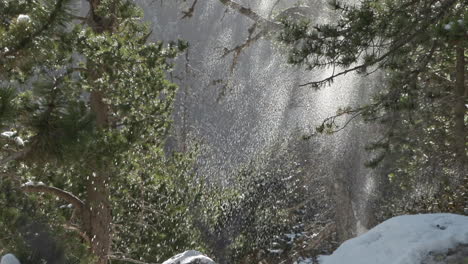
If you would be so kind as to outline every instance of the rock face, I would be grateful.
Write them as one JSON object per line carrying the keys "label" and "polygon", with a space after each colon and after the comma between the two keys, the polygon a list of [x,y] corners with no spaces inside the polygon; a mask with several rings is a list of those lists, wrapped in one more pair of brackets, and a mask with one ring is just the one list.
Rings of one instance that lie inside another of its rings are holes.
{"label": "rock face", "polygon": [[9,253],[9,254],[4,255],[1,259],[0,264],[21,264],[17,258],[12,254]]}
{"label": "rock face", "polygon": [[173,257],[169,259],[162,263],[163,264],[216,264],[214,261],[207,257],[202,254],[201,252],[193,250],[189,250],[189,251],[184,252]]}

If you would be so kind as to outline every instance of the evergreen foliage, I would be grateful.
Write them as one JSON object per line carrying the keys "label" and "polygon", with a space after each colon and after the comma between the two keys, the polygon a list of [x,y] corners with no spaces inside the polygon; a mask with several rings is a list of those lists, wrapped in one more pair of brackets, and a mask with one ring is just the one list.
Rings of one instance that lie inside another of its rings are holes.
{"label": "evergreen foliage", "polygon": [[191,229],[188,208],[194,201],[201,185],[195,181],[191,168],[194,159],[184,154],[167,155],[163,149],[171,124],[171,111],[177,87],[166,79],[167,72],[171,70],[170,60],[187,46],[181,41],[167,44],[146,42],[151,32],[141,20],[142,13],[132,1],[122,0],[89,1],[89,16],[80,18],[72,8],[73,0],[17,1],[1,0],[0,5],[0,90],[1,166],[2,212],[0,223],[6,241],[2,241],[1,247],[5,250],[18,251],[22,261],[40,261],[16,233],[24,218],[39,222],[50,229],[49,236],[62,242],[66,263],[90,263],[89,254],[95,263],[107,263],[108,259],[159,262],[182,250],[194,247],[197,236]]}
{"label": "evergreen foliage", "polygon": [[[226,186],[212,186],[206,189],[197,204],[195,216],[195,225],[200,231],[201,238],[211,254],[218,263],[257,263],[271,256],[270,252],[278,243],[280,237],[291,230],[291,226],[299,224],[301,220],[298,211],[306,196],[306,188],[301,182],[300,167],[296,164],[280,166],[278,160],[272,154],[263,156],[240,167],[237,174]],[[273,160],[267,160],[267,156]]]}
{"label": "evergreen foliage", "polygon": [[[331,1],[331,7],[336,11],[337,23],[313,25],[306,21],[298,22],[283,20],[285,28],[279,38],[290,47],[289,63],[303,65],[310,69],[333,67],[334,71],[330,77],[322,80],[313,81],[303,84],[318,88],[331,83],[337,78],[352,72],[367,75],[379,70],[385,74],[382,87],[369,104],[356,108],[341,109],[336,115],[325,120],[322,125],[317,127],[317,131],[334,133],[342,128],[338,121],[344,117],[349,116],[353,119],[360,115],[365,121],[382,123],[386,131],[383,136],[368,146],[368,150],[376,153],[374,159],[369,161],[367,165],[373,167],[384,165],[388,172],[389,180],[401,188],[422,191],[432,195],[447,188],[461,190],[463,177],[466,173],[467,156],[466,147],[466,125],[468,121],[466,107],[468,93],[466,86],[466,55],[468,24],[467,2],[455,0],[423,0],[362,0],[356,6],[342,4],[338,1]],[[427,186],[434,187],[428,191]],[[458,208],[457,213],[464,209]]]}

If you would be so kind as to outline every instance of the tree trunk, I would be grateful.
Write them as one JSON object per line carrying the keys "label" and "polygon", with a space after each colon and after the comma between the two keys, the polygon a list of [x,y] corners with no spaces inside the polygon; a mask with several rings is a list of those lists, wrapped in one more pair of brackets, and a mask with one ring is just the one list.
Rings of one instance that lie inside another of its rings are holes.
{"label": "tree trunk", "polygon": [[333,191],[333,195],[335,202],[335,217],[337,237],[339,242],[343,242],[347,240],[356,236],[356,220],[353,209],[350,185],[346,179],[344,175],[336,179],[332,184]]}
{"label": "tree trunk", "polygon": [[[108,256],[110,254],[112,243],[112,236],[111,229],[112,219],[111,210],[109,185],[108,181],[110,177],[105,164],[101,164],[98,160],[94,160],[94,166],[95,170],[87,180],[86,187],[86,212],[83,216],[84,229],[91,240],[91,248],[92,252],[97,258],[96,264],[107,264]],[[99,130],[103,130],[109,127],[109,107],[103,101],[102,91],[92,91],[90,98],[90,105],[96,119],[96,125]]]}
{"label": "tree trunk", "polygon": [[454,133],[455,139],[455,149],[457,156],[457,161],[459,165],[459,173],[460,177],[456,179],[458,183],[462,182],[463,178],[466,174],[466,164],[468,163],[468,159],[466,153],[466,129],[464,121],[466,112],[465,105],[465,101],[468,92],[465,87],[465,75],[466,71],[464,51],[464,41],[461,39],[456,47],[456,72],[455,95],[454,117],[455,121]]}
{"label": "tree trunk", "polygon": [[96,264],[106,264],[111,248],[111,224],[112,220],[111,211],[111,207],[109,199],[109,191],[107,187],[107,180],[106,173],[100,171],[97,173],[93,173],[88,180],[86,188],[87,195],[86,196],[87,200],[85,204],[86,209],[83,214],[83,228],[91,241],[91,251],[97,258]]}
{"label": "tree trunk", "polygon": [[[111,252],[112,242],[112,236],[111,227],[112,221],[109,184],[109,168],[98,160],[94,160],[94,171],[87,181],[86,188],[86,209],[83,218],[84,228],[91,241],[91,248],[92,252],[97,258],[96,264],[107,264]],[[90,103],[91,109],[95,116],[96,126],[98,130],[104,130],[110,128],[109,119],[109,107],[103,100],[105,90],[93,90],[90,96]],[[109,16],[110,18],[98,16],[95,11],[98,7],[101,1],[99,0],[89,0],[90,4],[90,12],[91,20],[88,21],[91,28],[97,33],[108,32],[112,32],[113,16]],[[102,65],[95,65],[92,61],[88,61],[88,67],[95,76],[91,78],[96,78],[102,70]]]}

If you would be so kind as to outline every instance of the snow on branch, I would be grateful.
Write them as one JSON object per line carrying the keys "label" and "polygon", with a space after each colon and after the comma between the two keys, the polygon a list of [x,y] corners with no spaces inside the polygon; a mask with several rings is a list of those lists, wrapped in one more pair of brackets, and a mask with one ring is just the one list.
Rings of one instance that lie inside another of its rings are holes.
{"label": "snow on branch", "polygon": [[[18,44],[10,49],[4,53],[0,53],[0,59],[9,56],[13,55],[23,49],[28,45],[32,43],[34,39],[42,35],[46,31],[52,28],[58,17],[61,12],[63,12],[63,8],[65,7],[65,0],[57,0],[52,11],[47,19],[44,24],[39,27],[36,31],[31,34],[26,36],[18,42]],[[29,16],[21,15],[18,18],[19,22],[23,21],[30,20]]]}

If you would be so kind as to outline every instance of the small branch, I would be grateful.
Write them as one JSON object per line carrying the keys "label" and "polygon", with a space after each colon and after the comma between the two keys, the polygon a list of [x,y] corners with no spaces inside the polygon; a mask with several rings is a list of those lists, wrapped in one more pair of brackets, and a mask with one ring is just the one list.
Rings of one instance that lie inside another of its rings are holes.
{"label": "small branch", "polygon": [[74,225],[68,224],[64,224],[63,227],[65,229],[71,231],[77,232],[80,236],[82,238],[89,244],[87,245],[91,245],[91,240],[88,235],[84,232],[78,227]]}
{"label": "small branch", "polygon": [[85,203],[76,196],[71,193],[61,189],[54,187],[43,185],[36,185],[30,184],[32,185],[25,185],[21,186],[21,189],[26,192],[37,193],[41,193],[39,192],[45,193],[52,194],[68,202],[74,206],[78,211],[78,212],[82,212]]}
{"label": "small branch", "polygon": [[254,33],[256,27],[256,23],[251,27],[249,29],[249,35],[246,41],[243,43],[231,49],[225,49],[223,54],[222,57],[224,57],[230,54],[230,53],[234,53],[233,60],[230,69],[231,74],[232,74],[234,70],[240,56],[243,50],[247,48],[252,44],[258,40],[263,36],[265,35],[266,31],[261,31],[253,37],[253,33]]}
{"label": "small branch", "polygon": [[69,16],[73,17],[71,18],[74,19],[82,21],[86,21],[89,19],[86,17],[77,16],[72,14]]}
{"label": "small branch", "polygon": [[72,71],[85,72],[86,72],[89,70],[83,67],[75,67],[73,68],[69,69]]}
{"label": "small branch", "polygon": [[[343,71],[336,74],[332,74],[331,76],[325,79],[318,81],[314,81],[306,83],[299,85],[300,87],[310,85],[315,88],[317,88],[324,84],[332,82],[335,78],[348,73],[351,72],[360,70],[370,66],[376,65],[391,55],[397,52],[405,45],[409,43],[418,36],[422,32],[418,30],[414,32],[407,37],[406,38],[395,41],[388,51],[379,57],[369,63],[365,63],[349,69]],[[455,4],[458,1],[454,0],[450,0],[445,3],[444,7],[441,12],[427,22],[424,26],[426,26],[434,24],[441,19],[450,6]],[[432,55],[431,53],[428,57],[430,58]]]}
{"label": "small branch", "polygon": [[152,28],[148,33],[139,40],[139,43],[143,45],[144,44],[145,44],[153,32]]}
{"label": "small branch", "polygon": [[332,74],[331,76],[319,81],[315,81],[309,82],[302,84],[298,85],[301,87],[310,85],[315,88],[317,88],[326,83],[330,83],[337,77],[342,76],[340,75],[345,75],[351,72],[359,70],[364,68],[368,66],[366,64],[362,64],[357,66],[340,72],[336,74]]}
{"label": "small branch", "polygon": [[195,9],[196,3],[197,5],[198,0],[194,0],[194,2],[193,2],[191,7],[186,11],[182,11],[183,15],[184,14],[181,19],[190,18],[192,17]]}
{"label": "small branch", "polygon": [[151,263],[138,260],[130,258],[125,257],[121,257],[114,255],[107,255],[107,258],[110,260],[114,260],[127,262],[131,263],[140,264],[159,264],[157,263]]}
{"label": "small branch", "polygon": [[65,5],[65,0],[58,0],[55,5],[46,22],[36,31],[31,34],[32,35],[27,36],[21,40],[19,42],[17,46],[10,48],[10,50],[9,51],[4,53],[5,54],[0,54],[0,58],[10,56],[15,54],[19,51],[23,49],[28,45],[33,42],[34,39],[38,37],[44,32],[50,29],[53,25],[57,17],[62,10],[63,12],[63,8]]}

